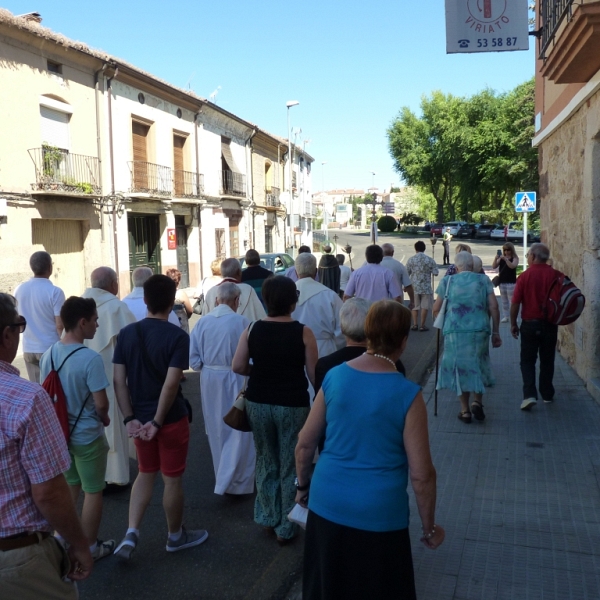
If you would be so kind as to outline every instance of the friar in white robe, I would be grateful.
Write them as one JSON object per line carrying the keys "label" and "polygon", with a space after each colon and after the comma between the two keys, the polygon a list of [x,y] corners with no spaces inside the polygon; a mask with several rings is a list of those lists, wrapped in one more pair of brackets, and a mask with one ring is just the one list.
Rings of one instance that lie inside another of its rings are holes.
{"label": "friar in white robe", "polygon": [[93,339],[85,341],[85,345],[99,353],[103,361],[106,375],[110,384],[106,390],[109,401],[109,409],[110,425],[104,430],[110,447],[108,454],[105,482],[124,486],[129,483],[129,444],[127,432],[123,422],[123,417],[115,397],[113,382],[113,365],[112,361],[117,335],[123,327],[136,321],[135,317],[126,304],[117,298],[118,288],[118,280],[115,271],[108,267],[100,267],[91,272],[91,288],[86,289],[82,297],[95,299],[98,315],[98,329]]}
{"label": "friar in white robe", "polygon": [[340,315],[340,310],[343,304],[337,293],[313,279],[316,273],[316,259],[312,254],[304,253],[296,257],[295,266],[299,278],[296,284],[299,295],[296,307],[292,314],[292,318],[308,326],[314,333],[317,343],[320,358],[332,353],[345,346],[345,339],[341,332]]}
{"label": "friar in white robe", "polygon": [[[132,312],[138,322],[147,317],[147,307],[144,301],[144,296],[143,285],[153,274],[152,268],[146,267],[137,267],[132,274],[132,279],[134,287],[130,294],[126,295],[122,300]],[[171,311],[168,318],[169,322],[179,327],[181,326],[179,319],[175,313]]]}
{"label": "friar in white robe", "polygon": [[261,302],[253,288],[249,285],[241,282],[241,274],[242,274],[240,262],[234,258],[230,258],[224,260],[221,264],[221,272],[223,279],[220,283],[211,288],[206,294],[202,314],[203,317],[211,312],[217,306],[216,301],[219,288],[223,284],[228,282],[236,284],[240,291],[240,298],[237,313],[244,316],[251,321],[259,320],[266,317],[266,313]]}
{"label": "friar in white robe", "polygon": [[223,418],[230,409],[244,383],[244,377],[234,374],[230,367],[241,335],[250,323],[247,318],[236,313],[240,296],[239,287],[233,283],[227,282],[218,286],[217,305],[208,315],[202,318],[192,331],[190,337],[190,365],[192,369],[200,371],[200,383],[202,407],[206,430],[212,455],[216,482],[214,492],[218,494],[249,494],[254,492],[255,450],[252,433],[234,430],[223,422]]}

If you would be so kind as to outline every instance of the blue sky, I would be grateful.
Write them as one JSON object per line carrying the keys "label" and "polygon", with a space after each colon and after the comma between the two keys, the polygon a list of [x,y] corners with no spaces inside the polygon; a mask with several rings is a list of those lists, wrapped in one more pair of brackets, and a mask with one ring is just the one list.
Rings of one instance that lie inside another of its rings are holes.
{"label": "blue sky", "polygon": [[446,55],[445,50],[445,17],[444,0],[373,0],[369,2],[318,0],[289,3],[273,1],[223,0],[216,2],[181,0],[177,2],[110,0],[95,3],[70,0],[5,1],[2,5],[16,15],[36,10],[42,14],[44,26],[123,59],[180,87],[188,87],[206,99],[219,86],[217,104],[273,133],[287,138],[286,100],[298,100],[301,104],[291,109],[292,127],[303,129],[297,143],[310,140],[305,149],[314,157],[313,191],[337,188],[369,188],[373,182],[382,189],[400,183],[388,152],[386,130],[403,105],[418,111],[421,97],[437,89],[457,95],[469,95],[488,87],[502,93],[533,76],[535,56],[531,37],[529,52]]}

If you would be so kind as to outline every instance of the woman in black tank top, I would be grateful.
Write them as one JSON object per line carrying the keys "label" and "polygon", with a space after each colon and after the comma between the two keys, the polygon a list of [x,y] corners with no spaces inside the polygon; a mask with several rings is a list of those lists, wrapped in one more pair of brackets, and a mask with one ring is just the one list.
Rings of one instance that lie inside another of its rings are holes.
{"label": "woman in black tank top", "polygon": [[256,471],[257,493],[254,516],[256,522],[276,534],[279,544],[285,544],[297,535],[297,526],[286,519],[294,505],[296,492],[294,452],[299,431],[303,426],[309,411],[308,377],[313,384],[318,351],[315,336],[309,328],[291,318],[298,296],[297,288],[291,278],[276,276],[265,280],[262,287],[262,295],[268,315],[265,319],[254,322],[241,337],[232,365],[233,372],[248,376],[246,412],[253,432],[256,451]]}
{"label": "woman in black tank top", "polygon": [[502,247],[502,253],[494,258],[492,268],[499,268],[499,281],[500,293],[502,301],[502,315],[501,323],[508,322],[510,314],[510,306],[516,283],[516,268],[519,264],[519,260],[514,245],[507,241]]}

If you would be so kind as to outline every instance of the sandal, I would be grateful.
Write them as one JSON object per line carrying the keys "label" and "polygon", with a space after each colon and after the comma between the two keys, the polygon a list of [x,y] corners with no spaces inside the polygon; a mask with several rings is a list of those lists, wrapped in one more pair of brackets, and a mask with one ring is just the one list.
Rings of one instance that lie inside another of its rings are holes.
{"label": "sandal", "polygon": [[429,328],[425,326],[421,326],[423,327],[420,327],[420,331],[423,332],[429,331]]}
{"label": "sandal", "polygon": [[472,413],[475,419],[479,421],[483,421],[485,419],[485,415],[484,413],[482,404],[476,401],[472,403],[471,408]]}
{"label": "sandal", "polygon": [[417,325],[413,325],[411,328],[412,331],[416,331],[418,330],[418,326]]}
{"label": "sandal", "polygon": [[471,423],[471,412],[467,411],[463,411],[458,414],[458,419],[465,423]]}

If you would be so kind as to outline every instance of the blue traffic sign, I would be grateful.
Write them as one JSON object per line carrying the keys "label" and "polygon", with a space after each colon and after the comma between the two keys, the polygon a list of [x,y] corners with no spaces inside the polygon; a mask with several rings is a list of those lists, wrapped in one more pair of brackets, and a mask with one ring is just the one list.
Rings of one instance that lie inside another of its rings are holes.
{"label": "blue traffic sign", "polygon": [[536,212],[536,192],[517,192],[515,196],[515,208],[516,212],[526,213],[529,212]]}

